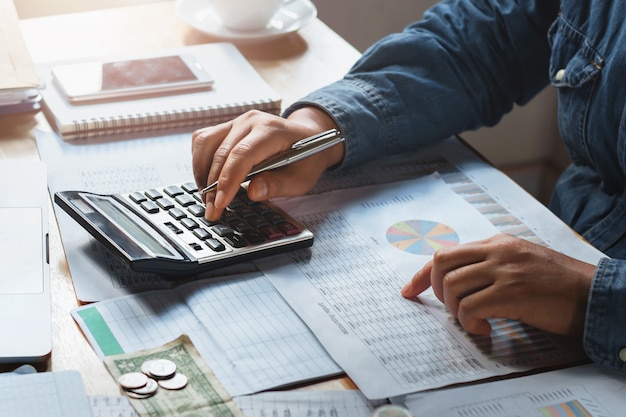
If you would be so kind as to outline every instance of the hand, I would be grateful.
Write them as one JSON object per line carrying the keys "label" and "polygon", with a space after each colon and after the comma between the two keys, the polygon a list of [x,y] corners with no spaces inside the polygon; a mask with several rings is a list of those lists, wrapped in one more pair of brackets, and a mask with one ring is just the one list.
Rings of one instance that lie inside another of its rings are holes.
{"label": "hand", "polygon": [[572,258],[542,246],[508,235],[500,234],[486,240],[443,249],[436,252],[432,260],[423,267],[402,290],[402,296],[409,298],[415,297],[431,285],[436,296],[460,322],[464,329],[471,333],[487,335],[492,331],[486,318],[505,318],[519,320],[534,327],[562,335],[578,336],[583,334],[587,299],[595,270],[594,266]]}
{"label": "hand", "polygon": [[[258,111],[250,111],[229,122],[197,130],[192,136],[192,163],[195,180],[200,189],[218,180],[216,191],[205,194],[206,216],[208,220],[216,220],[231,201],[253,166],[289,148],[296,141],[332,128],[337,128],[332,118],[322,111],[312,107],[297,110],[286,119]],[[340,144],[296,163],[277,169],[258,174],[249,182],[248,195],[252,200],[259,201],[281,196],[294,196],[304,194],[314,185],[325,170],[341,161],[343,157],[344,145]]]}

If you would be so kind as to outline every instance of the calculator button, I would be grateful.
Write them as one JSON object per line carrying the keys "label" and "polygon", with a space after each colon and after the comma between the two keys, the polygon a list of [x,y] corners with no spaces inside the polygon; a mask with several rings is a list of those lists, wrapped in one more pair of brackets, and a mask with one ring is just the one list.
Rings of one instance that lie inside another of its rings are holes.
{"label": "calculator button", "polygon": [[179,220],[188,216],[180,209],[175,207],[168,211],[171,216],[176,219]]}
{"label": "calculator button", "polygon": [[139,192],[134,192],[130,194],[129,193],[129,198],[134,202],[138,204],[143,202],[147,200],[146,196],[143,194]]}
{"label": "calculator button", "polygon": [[205,213],[205,207],[199,204],[195,204],[190,206],[186,209],[195,217],[203,217]]}
{"label": "calculator button", "polygon": [[242,220],[238,220],[240,221],[233,222],[229,224],[232,229],[240,233],[242,233],[249,230],[253,230],[253,229],[249,224]]}
{"label": "calculator button", "polygon": [[169,210],[174,207],[175,207],[173,202],[170,200],[165,198],[161,198],[157,200],[156,199],[156,204],[160,206],[163,210]]}
{"label": "calculator button", "polygon": [[235,197],[228,206],[231,210],[233,210],[237,211],[239,208],[244,207],[244,204],[239,198]]}
{"label": "calculator button", "polygon": [[164,223],[166,227],[174,233],[177,234],[182,234],[183,232],[183,230],[182,230],[175,225],[176,224],[169,222],[165,222],[167,223]]}
{"label": "calculator button", "polygon": [[264,218],[268,220],[271,224],[276,225],[280,223],[286,222],[285,218],[279,214],[275,212],[272,212],[265,215],[264,214]]}
{"label": "calculator button", "polygon": [[164,187],[164,192],[171,197],[175,197],[179,195],[184,194],[184,192],[180,187],[176,186],[169,186],[165,188]]}
{"label": "calculator button", "polygon": [[189,230],[192,230],[198,227],[199,227],[198,223],[192,219],[187,217],[183,218],[180,221],[183,226]]}
{"label": "calculator button", "polygon": [[215,221],[211,221],[206,219],[206,218],[203,217],[199,219],[202,223],[209,227],[214,226],[218,224],[220,224],[219,220]]}
{"label": "calculator button", "polygon": [[253,228],[258,229],[262,227],[265,227],[270,225],[268,221],[261,217],[257,216],[257,217],[249,219],[247,219],[248,222]]}
{"label": "calculator button", "polygon": [[198,191],[197,185],[193,182],[188,182],[181,185],[181,188],[188,193],[190,193],[190,194]]}
{"label": "calculator button", "polygon": [[189,206],[196,203],[196,201],[193,197],[193,196],[186,194],[182,194],[184,195],[179,195],[175,197],[175,201],[182,206],[185,207]]}
{"label": "calculator button", "polygon": [[283,233],[277,228],[273,226],[267,226],[259,228],[259,232],[263,235],[269,240],[277,239],[283,236]]}
{"label": "calculator button", "polygon": [[234,231],[229,227],[225,225],[219,224],[215,224],[217,225],[212,226],[211,230],[213,230],[218,236],[223,237],[225,236],[234,234]]}
{"label": "calculator button", "polygon": [[206,229],[199,227],[193,230],[193,234],[199,239],[202,240],[206,240],[212,237],[212,236]]}
{"label": "calculator button", "polygon": [[228,243],[228,244],[234,248],[241,248],[247,246],[247,244],[245,240],[239,235],[235,234],[230,234],[232,235],[227,235],[222,238]]}
{"label": "calculator button", "polygon": [[243,206],[237,210],[237,214],[241,217],[245,219],[251,218],[257,216],[256,212],[249,207],[247,206]]}
{"label": "calculator button", "polygon": [[256,230],[252,229],[245,231],[242,234],[245,239],[249,242],[253,244],[256,244],[263,243],[265,240],[264,236]]}
{"label": "calculator button", "polygon": [[240,218],[235,213],[231,211],[225,210],[222,214],[220,218],[221,221],[229,224],[233,222],[240,221]]}
{"label": "calculator button", "polygon": [[219,252],[224,251],[226,248],[223,244],[216,239],[214,238],[210,238],[205,241],[206,245],[214,251]]}
{"label": "calculator button", "polygon": [[148,213],[152,214],[157,213],[159,212],[159,208],[154,202],[150,201],[145,201],[140,205],[142,209]]}
{"label": "calculator button", "polygon": [[153,189],[152,189],[145,191],[145,193],[144,193],[148,198],[152,200],[156,200],[163,197],[163,195],[159,190]]}
{"label": "calculator button", "polygon": [[274,213],[271,207],[264,203],[259,203],[252,206],[254,210],[254,211],[263,216],[269,213]]}
{"label": "calculator button", "polygon": [[288,236],[290,236],[295,235],[301,232],[301,229],[292,224],[288,222],[284,222],[277,225],[278,229],[284,234]]}

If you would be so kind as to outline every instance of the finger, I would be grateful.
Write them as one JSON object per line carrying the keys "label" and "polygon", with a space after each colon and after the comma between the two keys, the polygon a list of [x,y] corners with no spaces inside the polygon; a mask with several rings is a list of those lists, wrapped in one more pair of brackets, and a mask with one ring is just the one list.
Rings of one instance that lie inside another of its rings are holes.
{"label": "finger", "polygon": [[411,298],[415,297],[420,294],[431,286],[431,279],[432,261],[429,261],[423,266],[401,290],[401,295],[406,298]]}
{"label": "finger", "polygon": [[214,154],[222,139],[230,129],[230,123],[224,123],[219,125],[209,127],[197,130],[192,135],[192,167],[195,181],[200,189],[204,188],[208,183],[209,172],[213,159]]}
{"label": "finger", "polygon": [[468,243],[453,247],[447,247],[436,251],[433,257],[433,263],[431,275],[431,283],[433,291],[439,300],[444,301],[443,281],[445,276],[451,271],[466,265],[473,264],[483,261],[489,253],[483,241]]}
{"label": "finger", "polygon": [[[489,335],[492,329],[490,324],[487,319],[497,317],[506,317],[499,313],[500,309],[501,298],[493,294],[493,287],[489,287],[480,292],[474,293],[462,299],[458,309],[457,319],[463,328],[470,333],[480,335]],[[496,304],[493,303],[495,300]]]}
{"label": "finger", "polygon": [[[238,191],[241,183],[245,181],[249,173],[256,164],[289,148],[294,139],[280,130],[275,131],[264,126],[258,126],[247,131],[243,137],[234,139],[227,156],[223,161],[219,175],[216,179],[218,183],[214,204],[217,209],[226,207]],[[227,137],[224,142],[226,146],[229,146]]]}
{"label": "finger", "polygon": [[450,271],[443,277],[442,284],[442,292],[443,296],[441,300],[446,306],[452,315],[457,317],[460,302],[467,297],[482,291],[493,284],[495,279],[490,272],[487,262],[480,262],[473,264],[465,265]]}

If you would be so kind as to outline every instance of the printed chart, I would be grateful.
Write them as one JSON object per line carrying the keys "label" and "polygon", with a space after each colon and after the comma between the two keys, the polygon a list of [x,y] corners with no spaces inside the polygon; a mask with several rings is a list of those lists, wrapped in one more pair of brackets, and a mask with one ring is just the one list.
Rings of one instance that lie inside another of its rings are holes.
{"label": "printed chart", "polygon": [[450,227],[442,223],[425,220],[407,220],[396,223],[387,229],[386,235],[387,241],[395,247],[406,252],[418,255],[433,255],[437,249],[445,247],[458,245],[460,240],[458,234]]}

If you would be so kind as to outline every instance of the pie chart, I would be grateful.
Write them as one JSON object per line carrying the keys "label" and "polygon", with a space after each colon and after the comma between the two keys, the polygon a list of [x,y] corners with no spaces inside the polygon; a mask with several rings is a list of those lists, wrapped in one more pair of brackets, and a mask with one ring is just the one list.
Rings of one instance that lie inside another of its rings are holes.
{"label": "pie chart", "polygon": [[421,255],[433,255],[437,249],[450,246],[454,246],[459,244],[459,236],[452,228],[442,223],[425,220],[406,220],[394,224],[387,229],[386,234],[387,241],[392,245],[398,249],[412,254]]}

